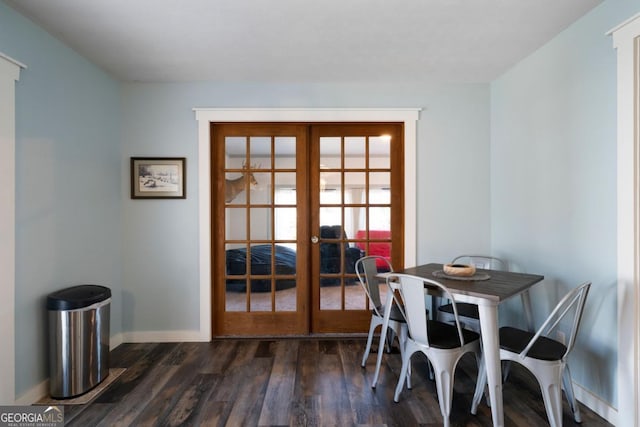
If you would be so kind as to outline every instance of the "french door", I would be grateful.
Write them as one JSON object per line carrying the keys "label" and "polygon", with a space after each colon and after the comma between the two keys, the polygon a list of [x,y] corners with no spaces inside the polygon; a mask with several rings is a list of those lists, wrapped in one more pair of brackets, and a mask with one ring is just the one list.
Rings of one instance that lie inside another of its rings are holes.
{"label": "french door", "polygon": [[371,316],[367,299],[355,275],[355,263],[358,258],[367,255],[381,255],[389,258],[396,269],[403,265],[403,163],[402,125],[396,124],[318,124],[311,127],[310,174],[310,218],[312,269],[310,277],[312,286],[311,323],[312,332],[325,333],[343,333],[367,331]]}
{"label": "french door", "polygon": [[370,315],[368,301],[355,276],[355,261],[368,254],[380,254],[390,259],[397,268],[403,266],[403,145],[401,124],[295,124],[236,123],[232,124],[212,124],[212,198],[213,333],[217,336],[298,335],[313,333],[367,332]]}

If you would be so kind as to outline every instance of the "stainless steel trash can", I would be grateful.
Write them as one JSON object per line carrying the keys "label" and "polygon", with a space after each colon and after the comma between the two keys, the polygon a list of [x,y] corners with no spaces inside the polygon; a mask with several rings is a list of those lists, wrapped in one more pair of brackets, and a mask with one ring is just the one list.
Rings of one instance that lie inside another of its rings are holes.
{"label": "stainless steel trash can", "polygon": [[69,398],[83,394],[99,384],[108,374],[109,361],[110,313],[111,291],[107,287],[95,285],[82,285],[63,289],[47,296],[47,306],[49,322],[49,354],[50,396],[58,399]]}

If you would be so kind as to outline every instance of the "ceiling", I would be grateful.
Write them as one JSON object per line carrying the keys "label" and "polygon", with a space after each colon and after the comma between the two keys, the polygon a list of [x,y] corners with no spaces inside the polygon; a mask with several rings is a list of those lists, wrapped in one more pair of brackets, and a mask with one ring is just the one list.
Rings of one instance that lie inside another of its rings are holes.
{"label": "ceiling", "polygon": [[125,81],[161,82],[180,81],[270,82],[489,82],[548,41],[603,0],[238,0],[6,0],[8,4],[116,78]]}

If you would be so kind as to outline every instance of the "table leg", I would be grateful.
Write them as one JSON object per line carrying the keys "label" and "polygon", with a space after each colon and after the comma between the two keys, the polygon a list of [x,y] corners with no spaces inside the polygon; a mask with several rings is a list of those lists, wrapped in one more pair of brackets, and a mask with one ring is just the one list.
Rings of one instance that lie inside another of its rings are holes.
{"label": "table leg", "polygon": [[494,426],[504,426],[503,402],[502,389],[501,366],[499,348],[498,314],[497,305],[478,305],[484,358],[486,366],[488,388],[491,404],[492,417]]}

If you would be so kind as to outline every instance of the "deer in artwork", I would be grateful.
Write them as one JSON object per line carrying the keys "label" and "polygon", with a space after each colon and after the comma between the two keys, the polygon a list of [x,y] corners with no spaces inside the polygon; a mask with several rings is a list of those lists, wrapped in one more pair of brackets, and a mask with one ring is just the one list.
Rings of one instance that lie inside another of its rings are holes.
{"label": "deer in artwork", "polygon": [[250,169],[256,169],[256,166],[247,167],[245,163],[243,163],[243,170],[242,175],[238,178],[230,180],[231,179],[226,179],[225,188],[225,199],[226,203],[229,203],[235,199],[238,195],[240,193],[245,190],[248,182],[249,190],[255,189],[258,183]]}

